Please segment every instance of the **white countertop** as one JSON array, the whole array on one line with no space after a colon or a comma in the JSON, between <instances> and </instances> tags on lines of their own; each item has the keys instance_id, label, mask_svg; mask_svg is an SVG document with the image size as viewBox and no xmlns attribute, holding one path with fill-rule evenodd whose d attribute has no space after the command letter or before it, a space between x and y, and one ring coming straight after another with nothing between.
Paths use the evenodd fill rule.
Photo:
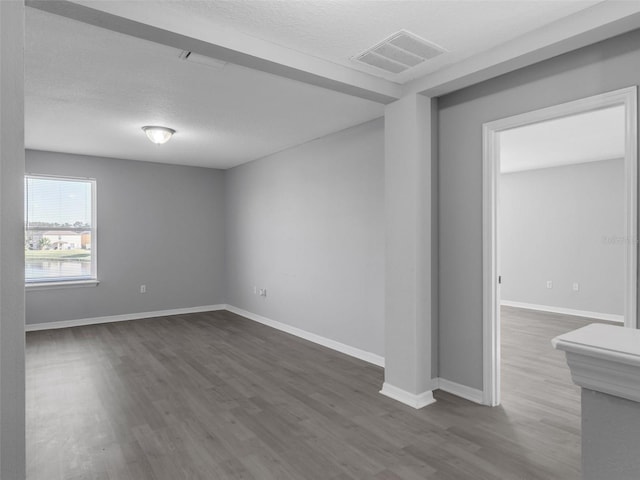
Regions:
<instances>
[{"instance_id":1,"label":"white countertop","mask_svg":"<svg viewBox=\"0 0 640 480\"><path fill-rule=\"evenodd\" d=\"M551 340L555 349L576 353L614 360L618 358L620 362L640 365L640 330L611 325L594 323L559 336Z\"/></svg>"},{"instance_id":2,"label":"white countertop","mask_svg":"<svg viewBox=\"0 0 640 480\"><path fill-rule=\"evenodd\" d=\"M554 348L565 351L574 382L581 387L621 397L640 402L640 330L604 324L592 324L559 336L551 340Z\"/></svg>"}]
</instances>

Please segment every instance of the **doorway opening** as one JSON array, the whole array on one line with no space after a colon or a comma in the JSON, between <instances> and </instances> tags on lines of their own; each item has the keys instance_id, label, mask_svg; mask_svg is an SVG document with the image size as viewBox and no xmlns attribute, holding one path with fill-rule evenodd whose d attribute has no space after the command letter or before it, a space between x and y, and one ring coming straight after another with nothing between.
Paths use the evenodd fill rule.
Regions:
<instances>
[{"instance_id":1,"label":"doorway opening","mask_svg":"<svg viewBox=\"0 0 640 480\"><path fill-rule=\"evenodd\" d=\"M483 373L483 402L488 405L495 406L500 404L500 370L501 346L500 324L501 284L500 213L499 205L500 193L501 158L507 156L502 147L509 144L510 140L518 135L511 135L526 126L536 127L527 134L538 135L539 142L530 144L534 146L545 141L544 131L558 133L560 122L580 124L580 120L590 117L590 113L604 117L615 112L621 115L620 132L623 151L617 155L620 159L620 167L623 171L622 197L623 207L622 234L612 239L623 251L621 311L625 327L637 328L636 306L637 300L637 122L637 92L635 86L487 123L483 126L484 151L483 156L483 333L484 338ZM571 290L580 289L579 281L570 284ZM548 289L553 288L553 279L545 282ZM520 158L520 162L535 161L531 158ZM560 155L566 162L569 155ZM555 122L550 131L549 126Z\"/></svg>"}]
</instances>

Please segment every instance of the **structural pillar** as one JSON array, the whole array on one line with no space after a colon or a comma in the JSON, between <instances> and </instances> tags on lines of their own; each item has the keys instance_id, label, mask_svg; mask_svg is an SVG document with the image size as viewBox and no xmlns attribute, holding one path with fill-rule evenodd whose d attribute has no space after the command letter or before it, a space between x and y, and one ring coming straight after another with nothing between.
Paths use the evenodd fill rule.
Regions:
<instances>
[{"instance_id":1,"label":"structural pillar","mask_svg":"<svg viewBox=\"0 0 640 480\"><path fill-rule=\"evenodd\" d=\"M431 99L418 94L411 94L385 107L385 222L386 226L385 275L385 378L381 393L415 408L420 408L433 402L432 357L433 288L432 279L433 236L432 185Z\"/></svg>"},{"instance_id":2,"label":"structural pillar","mask_svg":"<svg viewBox=\"0 0 640 480\"><path fill-rule=\"evenodd\" d=\"M24 3L20 0L0 0L0 479L18 480L26 478L25 467L25 332L24 293L24 212L23 189L25 168L24 157Z\"/></svg>"}]
</instances>

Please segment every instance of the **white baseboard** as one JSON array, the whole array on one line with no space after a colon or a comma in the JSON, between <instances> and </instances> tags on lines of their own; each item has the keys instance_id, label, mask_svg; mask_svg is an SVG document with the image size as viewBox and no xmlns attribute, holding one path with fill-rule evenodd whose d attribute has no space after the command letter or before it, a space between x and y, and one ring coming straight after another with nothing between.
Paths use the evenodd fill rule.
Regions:
<instances>
[{"instance_id":1,"label":"white baseboard","mask_svg":"<svg viewBox=\"0 0 640 480\"><path fill-rule=\"evenodd\" d=\"M384 368L384 358L376 354L359 349L306 331L253 313L230 305L224 305L225 309L231 312L265 325L318 344Z\"/></svg>"},{"instance_id":2,"label":"white baseboard","mask_svg":"<svg viewBox=\"0 0 640 480\"><path fill-rule=\"evenodd\" d=\"M419 409L436 402L435 401L431 390L423 392L419 394L413 394L404 390L384 382L380 393L392 399L400 402L413 408Z\"/></svg>"},{"instance_id":3,"label":"white baseboard","mask_svg":"<svg viewBox=\"0 0 640 480\"><path fill-rule=\"evenodd\" d=\"M596 319L621 323L624 323L624 315L611 314L596 312L578 310L560 307L535 304L505 300L501 300L500 304L506 306L521 308L540 311L554 313L576 316Z\"/></svg>"},{"instance_id":4,"label":"white baseboard","mask_svg":"<svg viewBox=\"0 0 640 480\"><path fill-rule=\"evenodd\" d=\"M25 325L26 331L36 331L99 324L160 317L175 315L213 311L224 310L226 306L222 303L217 305L212 305L193 307L182 308L169 310L146 312L89 318L43 323Z\"/></svg>"},{"instance_id":5,"label":"white baseboard","mask_svg":"<svg viewBox=\"0 0 640 480\"><path fill-rule=\"evenodd\" d=\"M479 390L442 378L438 378L438 387L439 389L449 393L479 404L484 404L483 391Z\"/></svg>"},{"instance_id":6,"label":"white baseboard","mask_svg":"<svg viewBox=\"0 0 640 480\"><path fill-rule=\"evenodd\" d=\"M384 357L329 339L230 305L222 304L157 311L69 320L25 325L26 331L37 331L133 320L212 311L227 310L251 320L329 348L384 368L385 361ZM431 390L418 394L413 394L389 384L385 382L380 393L390 398L417 409L421 408L435 402ZM440 389L474 402L482 404L483 397L481 391L441 378L432 379L432 389Z\"/></svg>"}]
</instances>

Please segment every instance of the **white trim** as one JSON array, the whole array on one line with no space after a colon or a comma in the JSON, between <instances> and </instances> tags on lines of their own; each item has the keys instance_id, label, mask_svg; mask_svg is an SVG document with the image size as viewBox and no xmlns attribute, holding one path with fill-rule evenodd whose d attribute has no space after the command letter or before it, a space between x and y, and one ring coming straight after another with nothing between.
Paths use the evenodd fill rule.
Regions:
<instances>
[{"instance_id":1,"label":"white trim","mask_svg":"<svg viewBox=\"0 0 640 480\"><path fill-rule=\"evenodd\" d=\"M26 331L37 331L99 324L160 317L193 313L224 310L225 304L219 304L213 305L183 308L159 311L143 312L138 313L107 316L43 323L33 324L25 324Z\"/></svg>"},{"instance_id":2,"label":"white trim","mask_svg":"<svg viewBox=\"0 0 640 480\"><path fill-rule=\"evenodd\" d=\"M51 289L60 288L83 287L93 287L97 286L100 282L96 279L88 279L84 280L68 280L62 281L40 282L35 282L25 283L25 290L36 290Z\"/></svg>"},{"instance_id":3,"label":"white trim","mask_svg":"<svg viewBox=\"0 0 640 480\"><path fill-rule=\"evenodd\" d=\"M625 150L625 222L627 241L625 252L625 280L625 326L631 328L638 328L637 313L637 277L638 221L638 170L637 145L638 141L637 112L637 86L617 91L624 102L626 115Z\"/></svg>"},{"instance_id":4,"label":"white trim","mask_svg":"<svg viewBox=\"0 0 640 480\"><path fill-rule=\"evenodd\" d=\"M428 405L432 404L436 401L433 396L433 392L430 390L417 394L413 394L404 390L384 382L380 393L392 399L400 402L413 408L418 409L422 408Z\"/></svg>"},{"instance_id":5,"label":"white trim","mask_svg":"<svg viewBox=\"0 0 640 480\"><path fill-rule=\"evenodd\" d=\"M566 352L566 359L570 369L573 381L581 387L628 399L640 403L640 386L637 381L640 373L640 330L627 330L614 326L602 324L592 324L557 337L552 340L553 347Z\"/></svg>"},{"instance_id":6,"label":"white trim","mask_svg":"<svg viewBox=\"0 0 640 480\"><path fill-rule=\"evenodd\" d=\"M53 279L50 282L42 279L34 279L25 283L25 286L38 290L42 287L62 286L63 282L67 286L80 285L84 283L94 282L94 286L98 285L97 276L97 253L98 249L97 244L97 181L95 178L42 174L37 174L25 173L25 188L28 194L28 179L36 179L64 181L83 183L89 183L91 186L91 225L90 229L91 235L91 274L89 279L77 280L73 280L73 277L64 277Z\"/></svg>"},{"instance_id":7,"label":"white trim","mask_svg":"<svg viewBox=\"0 0 640 480\"><path fill-rule=\"evenodd\" d=\"M231 305L225 305L225 309L231 312L257 322L315 343L381 367L384 367L384 358L376 354L359 349L295 327L291 326L287 324L264 317Z\"/></svg>"},{"instance_id":8,"label":"white trim","mask_svg":"<svg viewBox=\"0 0 640 480\"><path fill-rule=\"evenodd\" d=\"M36 331L115 322L152 318L174 315L212 311L227 310L251 320L329 348L384 368L384 358L376 354L359 349L294 327L244 310L227 304L213 305L158 311L145 312L71 320L25 325L26 331Z\"/></svg>"},{"instance_id":9,"label":"white trim","mask_svg":"<svg viewBox=\"0 0 640 480\"><path fill-rule=\"evenodd\" d=\"M484 123L483 128L483 284L483 404L496 407L500 402L500 336L499 319L500 311L498 303L499 293L498 273L499 269L497 211L498 200L499 148L497 130Z\"/></svg>"},{"instance_id":10,"label":"white trim","mask_svg":"<svg viewBox=\"0 0 640 480\"><path fill-rule=\"evenodd\" d=\"M500 404L500 330L498 300L500 288L497 280L499 273L498 225L499 153L498 133L505 130L553 119L618 105L624 105L626 113L625 176L625 236L627 240L625 252L625 279L624 318L626 327L637 328L637 220L638 212L637 195L637 87L633 86L614 91L525 113L483 124L483 324L483 381L484 403L493 406Z\"/></svg>"},{"instance_id":11,"label":"white trim","mask_svg":"<svg viewBox=\"0 0 640 480\"><path fill-rule=\"evenodd\" d=\"M483 391L466 386L443 378L438 378L437 381L439 389L454 395L465 399L475 403L482 404L484 403L484 398Z\"/></svg>"},{"instance_id":12,"label":"white trim","mask_svg":"<svg viewBox=\"0 0 640 480\"><path fill-rule=\"evenodd\" d=\"M583 317L620 323L624 323L624 315L604 313L572 309L568 308L545 305L535 304L505 300L501 300L499 304L506 306L553 313Z\"/></svg>"},{"instance_id":13,"label":"white trim","mask_svg":"<svg viewBox=\"0 0 640 480\"><path fill-rule=\"evenodd\" d=\"M213 305L147 312L99 317L35 324L29 324L25 326L26 331L38 331L108 323L202 312L226 310L251 320L340 352L384 368L384 358L378 355L290 326L227 304ZM432 390L426 391L419 394L413 394L385 382L380 393L390 398L417 409L424 407L435 402ZM481 391L441 378L433 378L432 383L432 389L439 389L476 403L483 403L483 396Z\"/></svg>"}]
</instances>

